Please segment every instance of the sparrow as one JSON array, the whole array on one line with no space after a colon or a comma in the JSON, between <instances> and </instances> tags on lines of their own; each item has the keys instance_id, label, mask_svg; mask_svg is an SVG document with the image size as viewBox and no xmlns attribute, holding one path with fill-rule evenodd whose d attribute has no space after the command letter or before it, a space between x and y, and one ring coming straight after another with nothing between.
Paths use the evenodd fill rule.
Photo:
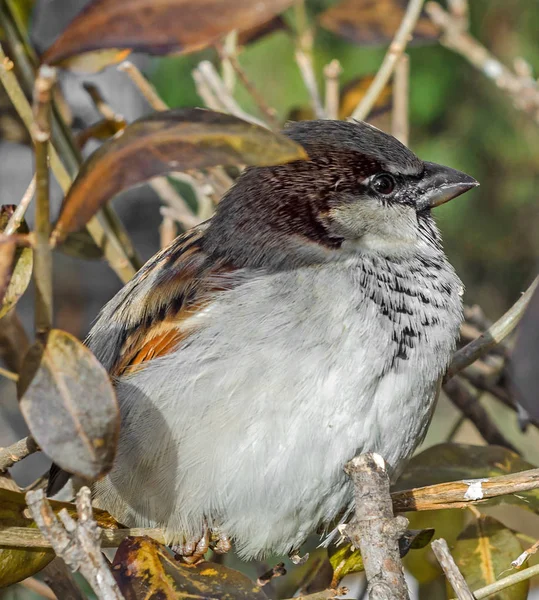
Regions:
<instances>
[{"instance_id":1,"label":"sparrow","mask_svg":"<svg viewBox=\"0 0 539 600\"><path fill-rule=\"evenodd\" d=\"M88 345L113 378L121 412L121 428L116 458L111 472L93 486L94 503L128 527L161 527L168 542L183 556L201 556L212 539L223 552L232 544L244 560L297 552L310 533L346 517L352 509L353 489L342 467L357 454L371 450L383 456L394 480L425 434L433 412L439 384L454 351L462 317L462 284L446 257L431 209L479 185L474 178L451 168L421 160L395 138L363 122L321 120L292 123L283 132L306 149L309 159L276 166L247 168L217 206L214 217L180 236L167 248L155 255L103 309L88 337Z\"/></svg>"}]
</instances>

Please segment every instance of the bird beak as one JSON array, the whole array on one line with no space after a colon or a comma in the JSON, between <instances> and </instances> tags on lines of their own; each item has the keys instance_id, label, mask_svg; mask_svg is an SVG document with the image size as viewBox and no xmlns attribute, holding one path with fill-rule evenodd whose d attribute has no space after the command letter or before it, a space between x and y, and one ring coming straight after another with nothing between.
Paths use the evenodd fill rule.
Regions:
<instances>
[{"instance_id":1,"label":"bird beak","mask_svg":"<svg viewBox=\"0 0 539 600\"><path fill-rule=\"evenodd\" d=\"M416 204L418 211L437 207L479 185L475 179L464 173L448 167L429 162L424 163L425 168L422 178L418 185L420 195Z\"/></svg>"}]
</instances>

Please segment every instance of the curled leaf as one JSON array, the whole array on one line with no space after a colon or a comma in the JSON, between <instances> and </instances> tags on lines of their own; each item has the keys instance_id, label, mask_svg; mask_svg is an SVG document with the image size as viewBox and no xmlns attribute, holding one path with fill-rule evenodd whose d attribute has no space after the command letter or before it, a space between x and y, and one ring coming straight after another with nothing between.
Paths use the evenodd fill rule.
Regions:
<instances>
[{"instance_id":1,"label":"curled leaf","mask_svg":"<svg viewBox=\"0 0 539 600\"><path fill-rule=\"evenodd\" d=\"M367 46L383 45L389 43L393 38L403 18L407 4L407 0L344 0L326 10L319 18L319 22L323 27L344 38L358 45ZM440 34L437 27L424 13L419 19L413 33L413 41L429 41L436 40Z\"/></svg>"},{"instance_id":2,"label":"curled leaf","mask_svg":"<svg viewBox=\"0 0 539 600\"><path fill-rule=\"evenodd\" d=\"M116 553L112 567L114 576L126 600L137 600L141 598L161 598L166 599L187 598L195 600L267 600L267 597L258 586L242 574L219 564L204 562L196 566L186 566L174 560L164 546L147 537L129 537L123 541Z\"/></svg>"},{"instance_id":3,"label":"curled leaf","mask_svg":"<svg viewBox=\"0 0 539 600\"><path fill-rule=\"evenodd\" d=\"M153 0L92 0L71 23L44 55L43 62L51 64L63 63L72 56L104 49L120 49L124 48L155 54L166 54L172 52L191 52L209 46L229 31L250 29L266 22L292 4L293 0L233 0Z\"/></svg>"},{"instance_id":4,"label":"curled leaf","mask_svg":"<svg viewBox=\"0 0 539 600\"><path fill-rule=\"evenodd\" d=\"M114 391L107 372L89 350L73 336L60 330L52 330L49 334L45 347L38 342L29 351L25 358L19 381L20 408L34 438L45 453L60 467L85 479L95 479L110 470L115 453L119 426L119 413Z\"/></svg>"},{"instance_id":5,"label":"curled leaf","mask_svg":"<svg viewBox=\"0 0 539 600\"><path fill-rule=\"evenodd\" d=\"M13 243L7 242L0 245L0 318L2 318L8 311L12 309L26 290L31 279L33 264L33 253L31 248L18 245L14 242ZM0 231L4 230L11 216L16 208L14 205L3 205L0 210ZM29 230L24 220L19 227L16 233L27 234Z\"/></svg>"},{"instance_id":6,"label":"curled leaf","mask_svg":"<svg viewBox=\"0 0 539 600\"><path fill-rule=\"evenodd\" d=\"M248 123L233 116L201 109L178 109L156 113L133 123L111 140L102 145L84 164L67 194L52 238L55 243L62 240L66 234L81 229L101 206L121 191L159 175L175 170L198 169L219 165L247 164L264 165L278 164L307 158L303 148L285 136L273 133L262 127Z\"/></svg>"}]
</instances>

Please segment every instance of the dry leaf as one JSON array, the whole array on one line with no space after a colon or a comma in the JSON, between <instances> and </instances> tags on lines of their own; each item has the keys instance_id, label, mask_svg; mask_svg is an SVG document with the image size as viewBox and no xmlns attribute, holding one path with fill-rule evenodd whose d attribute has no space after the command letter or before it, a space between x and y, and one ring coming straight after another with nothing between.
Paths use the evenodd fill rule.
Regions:
<instances>
[{"instance_id":1,"label":"dry leaf","mask_svg":"<svg viewBox=\"0 0 539 600\"><path fill-rule=\"evenodd\" d=\"M156 113L133 123L111 140L105 143L85 162L65 199L53 236L55 242L63 239L67 233L81 229L100 207L121 191L168 172L203 168L219 165L247 164L272 165L307 158L305 151L297 144L285 136L273 133L262 127L248 123L230 115L199 109L177 109Z\"/></svg>"},{"instance_id":2,"label":"dry leaf","mask_svg":"<svg viewBox=\"0 0 539 600\"><path fill-rule=\"evenodd\" d=\"M323 27L344 38L358 45L384 45L389 43L393 38L403 18L407 4L407 0L344 0L325 11L319 18L319 22ZM414 30L412 42L437 40L439 36L439 30L426 15L422 14Z\"/></svg>"},{"instance_id":3,"label":"dry leaf","mask_svg":"<svg viewBox=\"0 0 539 600\"><path fill-rule=\"evenodd\" d=\"M104 49L120 49L124 48L156 54L165 54L177 51L184 53L199 50L212 44L225 34L233 30L244 31L266 22L292 4L292 0L198 0L104 0L92 0L71 23L44 55L43 62L51 64L63 63L72 56Z\"/></svg>"},{"instance_id":4,"label":"dry leaf","mask_svg":"<svg viewBox=\"0 0 539 600\"><path fill-rule=\"evenodd\" d=\"M107 372L88 348L68 333L53 329L49 334L45 348L38 342L30 349L25 358L18 385L21 411L34 438L45 453L60 467L85 479L95 479L109 471L115 454L119 425L119 413L115 394Z\"/></svg>"},{"instance_id":5,"label":"dry leaf","mask_svg":"<svg viewBox=\"0 0 539 600\"><path fill-rule=\"evenodd\" d=\"M192 600L267 600L267 597L258 586L242 574L219 564L204 562L194 567L182 564L172 558L166 547L147 537L130 537L125 539L117 550L112 567L114 576L126 600L140 600L144 598L159 598L165 600L176 600L183 597Z\"/></svg>"}]
</instances>

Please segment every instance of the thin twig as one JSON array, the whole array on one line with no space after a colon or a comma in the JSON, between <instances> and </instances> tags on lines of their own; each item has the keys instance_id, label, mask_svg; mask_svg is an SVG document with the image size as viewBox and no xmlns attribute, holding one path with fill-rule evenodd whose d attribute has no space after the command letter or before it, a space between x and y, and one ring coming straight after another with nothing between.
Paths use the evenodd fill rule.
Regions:
<instances>
[{"instance_id":1,"label":"thin twig","mask_svg":"<svg viewBox=\"0 0 539 600\"><path fill-rule=\"evenodd\" d=\"M163 111L168 109L167 105L159 96L155 89L134 64L129 61L124 61L118 66L118 70L126 73L150 105L153 108L158 111Z\"/></svg>"},{"instance_id":2,"label":"thin twig","mask_svg":"<svg viewBox=\"0 0 539 600\"><path fill-rule=\"evenodd\" d=\"M375 103L388 81L400 57L404 52L420 15L424 0L410 0L407 7L404 17L394 38L375 77L366 93L352 114L350 119L363 120L367 117Z\"/></svg>"},{"instance_id":3,"label":"thin twig","mask_svg":"<svg viewBox=\"0 0 539 600\"><path fill-rule=\"evenodd\" d=\"M76 500L78 519L77 523L69 514L66 509L62 509L56 517L42 490L31 491L26 494L27 503L30 511L40 530L50 542L56 554L62 558L73 571L79 570L87 580L98 597L103 600L123 600L123 597L101 552L100 543L100 529L93 517L90 492L89 488L84 487L78 492Z\"/></svg>"},{"instance_id":4,"label":"thin twig","mask_svg":"<svg viewBox=\"0 0 539 600\"><path fill-rule=\"evenodd\" d=\"M314 70L312 56L301 49L297 49L295 53L295 58L310 98L311 102L316 118L321 119L327 118L325 111L323 107Z\"/></svg>"},{"instance_id":5,"label":"thin twig","mask_svg":"<svg viewBox=\"0 0 539 600\"><path fill-rule=\"evenodd\" d=\"M407 54L403 54L399 59L395 68L393 83L393 93L392 126L392 135L405 145L408 145L409 135L409 58Z\"/></svg>"},{"instance_id":6,"label":"thin twig","mask_svg":"<svg viewBox=\"0 0 539 600\"><path fill-rule=\"evenodd\" d=\"M463 28L463 20L459 17L448 13L436 2L428 2L425 7L427 13L435 24L443 30L441 41L446 47L460 54L510 96L517 108L531 115L534 120L539 124L539 85L527 70L513 72L503 64Z\"/></svg>"},{"instance_id":7,"label":"thin twig","mask_svg":"<svg viewBox=\"0 0 539 600\"><path fill-rule=\"evenodd\" d=\"M217 99L227 112L244 120L258 125L265 128L269 128L267 124L261 120L245 112L231 95L212 63L209 61L205 60L200 62L194 71L198 73L200 78L202 79Z\"/></svg>"},{"instance_id":8,"label":"thin twig","mask_svg":"<svg viewBox=\"0 0 539 600\"><path fill-rule=\"evenodd\" d=\"M365 572L368 584L369 596L370 600L408 600L409 596L399 551L398 540L406 529L408 522L404 517L394 517L390 493L390 481L383 458L377 454L367 453L354 458L346 465L345 470L352 480L354 487L355 512L353 520L343 529L345 534L356 548L360 549L364 564Z\"/></svg>"},{"instance_id":9,"label":"thin twig","mask_svg":"<svg viewBox=\"0 0 539 600\"><path fill-rule=\"evenodd\" d=\"M3 233L6 235L11 235L16 232L23 220L26 212L35 193L36 187L36 179L34 175L31 181L21 200L10 219Z\"/></svg>"},{"instance_id":10,"label":"thin twig","mask_svg":"<svg viewBox=\"0 0 539 600\"><path fill-rule=\"evenodd\" d=\"M532 555L536 554L539 549L539 540L534 543L517 557L517 558L510 563L515 568L520 568Z\"/></svg>"},{"instance_id":11,"label":"thin twig","mask_svg":"<svg viewBox=\"0 0 539 600\"><path fill-rule=\"evenodd\" d=\"M236 72L230 61L231 56L237 56L238 48L238 34L237 30L234 30L225 36L223 46L223 55L221 56L222 76L223 81L228 89L229 93L233 95L236 83ZM217 44L216 47L219 52L220 49L220 44Z\"/></svg>"},{"instance_id":12,"label":"thin twig","mask_svg":"<svg viewBox=\"0 0 539 600\"><path fill-rule=\"evenodd\" d=\"M447 543L444 539L440 538L433 541L431 544L432 549L450 584L457 596L458 600L474 600L474 596L471 592L463 576L455 562L449 550Z\"/></svg>"},{"instance_id":13,"label":"thin twig","mask_svg":"<svg viewBox=\"0 0 539 600\"><path fill-rule=\"evenodd\" d=\"M0 367L0 375L12 381L16 382L20 379L18 374L11 371L2 367Z\"/></svg>"},{"instance_id":14,"label":"thin twig","mask_svg":"<svg viewBox=\"0 0 539 600\"><path fill-rule=\"evenodd\" d=\"M36 177L36 209L35 226L36 246L34 252L34 268L33 272L36 289L35 300L35 321L36 337L44 343L51 328L53 311L52 302L52 261L51 248L49 244L50 228L49 167L48 157L49 151L52 90L56 81L56 69L43 65L40 69L35 82L33 105L34 124L31 131L35 149Z\"/></svg>"},{"instance_id":15,"label":"thin twig","mask_svg":"<svg viewBox=\"0 0 539 600\"><path fill-rule=\"evenodd\" d=\"M0 448L0 473L4 472L18 462L30 455L40 450L39 446L32 436L28 436L5 448Z\"/></svg>"},{"instance_id":16,"label":"thin twig","mask_svg":"<svg viewBox=\"0 0 539 600\"><path fill-rule=\"evenodd\" d=\"M324 67L325 87L325 111L327 119L338 119L339 111L340 98L339 81L339 77L342 72L342 68L338 60L334 59Z\"/></svg>"},{"instance_id":17,"label":"thin twig","mask_svg":"<svg viewBox=\"0 0 539 600\"><path fill-rule=\"evenodd\" d=\"M477 590L473 591L473 598L476 600L482 600L512 586L536 576L539 575L539 565L535 565L531 567L515 573Z\"/></svg>"},{"instance_id":18,"label":"thin twig","mask_svg":"<svg viewBox=\"0 0 539 600\"><path fill-rule=\"evenodd\" d=\"M46 549L53 547L53 544L47 535L38 529L26 527L8 527L0 527L0 548L4 547ZM128 537L148 536L163 544L165 543L165 538L162 530L147 528L134 528L132 529L103 529L100 533L100 540L102 548L116 548Z\"/></svg>"},{"instance_id":19,"label":"thin twig","mask_svg":"<svg viewBox=\"0 0 539 600\"><path fill-rule=\"evenodd\" d=\"M49 600L57 600L57 597L48 585L38 580L33 577L30 577L20 582L19 586L20 585L40 596Z\"/></svg>"},{"instance_id":20,"label":"thin twig","mask_svg":"<svg viewBox=\"0 0 539 600\"><path fill-rule=\"evenodd\" d=\"M526 291L509 310L492 325L482 335L459 350L455 354L445 377L446 381L488 352L491 348L506 338L515 328L521 319L536 288L539 282L539 276L532 283Z\"/></svg>"},{"instance_id":21,"label":"thin twig","mask_svg":"<svg viewBox=\"0 0 539 600\"><path fill-rule=\"evenodd\" d=\"M476 397L469 391L463 381L458 378L453 378L445 384L444 389L445 392L452 402L462 413L467 418L472 422L486 442L490 444L503 446L517 453L520 451L510 442L505 437L491 419L487 412Z\"/></svg>"},{"instance_id":22,"label":"thin twig","mask_svg":"<svg viewBox=\"0 0 539 600\"><path fill-rule=\"evenodd\" d=\"M222 45L218 44L217 47L223 66L226 61L237 75L244 86L253 99L271 127L271 129L278 132L281 128L278 120L276 117L275 110L268 105L262 95L248 76L242 67L237 58L234 54L228 54ZM229 94L232 94L230 87L225 85Z\"/></svg>"},{"instance_id":23,"label":"thin twig","mask_svg":"<svg viewBox=\"0 0 539 600\"><path fill-rule=\"evenodd\" d=\"M163 218L161 224L159 228L160 240L160 248L163 249L168 247L172 242L175 238L177 234L176 226L173 218L167 214L163 214Z\"/></svg>"}]
</instances>

